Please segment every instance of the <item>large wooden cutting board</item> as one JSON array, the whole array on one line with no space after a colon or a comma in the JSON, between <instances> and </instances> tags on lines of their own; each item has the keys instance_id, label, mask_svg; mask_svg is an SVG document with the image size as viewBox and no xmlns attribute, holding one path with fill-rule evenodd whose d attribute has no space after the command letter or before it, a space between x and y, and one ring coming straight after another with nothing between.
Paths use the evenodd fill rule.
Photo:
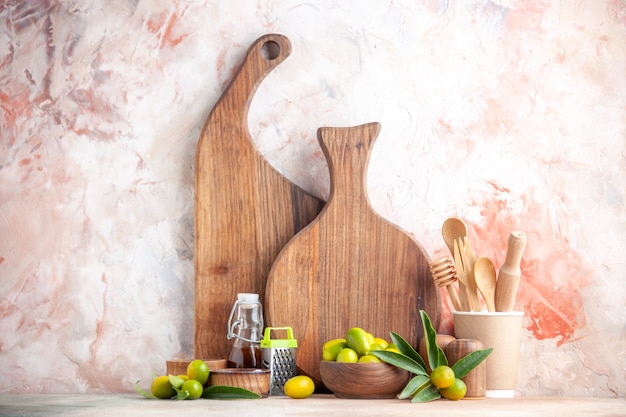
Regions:
<instances>
[{"instance_id":1,"label":"large wooden cutting board","mask_svg":"<svg viewBox=\"0 0 626 417\"><path fill-rule=\"evenodd\" d=\"M195 169L195 263L194 354L196 358L222 358L228 355L233 342L227 340L227 324L231 308L239 292L258 293L263 301L267 276L273 261L284 245L301 229L312 221L322 209L323 202L287 180L272 167L257 150L250 138L247 121L249 105L257 88L266 75L281 63L292 52L289 40L282 35L270 34L258 39L249 49L236 75L207 118L197 145Z\"/></svg>"},{"instance_id":2,"label":"large wooden cutting board","mask_svg":"<svg viewBox=\"0 0 626 417\"><path fill-rule=\"evenodd\" d=\"M328 162L331 179L331 192L329 200L319 216L288 243L276 259L268 278L265 302L268 325L291 325L298 341L297 364L300 371L310 376L317 384L321 383L319 371L322 344L327 340L343 337L350 327L360 327L389 340L389 331L395 331L416 347L423 332L418 310L425 309L436 328L439 322L441 304L439 292L430 274L427 256L417 242L405 232L376 214L369 204L366 189L366 170L371 149L380 129L378 122L349 128L319 128L318 138Z\"/></svg>"}]
</instances>

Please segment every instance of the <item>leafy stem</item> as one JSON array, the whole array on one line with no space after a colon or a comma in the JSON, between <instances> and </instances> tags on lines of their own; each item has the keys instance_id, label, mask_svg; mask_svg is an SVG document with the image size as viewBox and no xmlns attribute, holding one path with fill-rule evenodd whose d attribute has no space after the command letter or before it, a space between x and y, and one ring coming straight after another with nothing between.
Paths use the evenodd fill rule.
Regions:
<instances>
[{"instance_id":1,"label":"leafy stem","mask_svg":"<svg viewBox=\"0 0 626 417\"><path fill-rule=\"evenodd\" d=\"M427 402L442 398L439 390L432 382L427 370L426 363L419 353L401 336L394 332L390 332L391 341L396 344L399 352L376 350L369 352L385 362L405 370L415 375L409 381L398 397L401 399L412 397L412 402ZM426 343L426 355L431 370L441 366L448 366L448 361L444 351L437 345L436 332L425 310L419 310L423 326L423 331ZM456 378L463 378L484 360L492 352L492 348L471 352L459 360L451 367Z\"/></svg>"},{"instance_id":2,"label":"leafy stem","mask_svg":"<svg viewBox=\"0 0 626 417\"><path fill-rule=\"evenodd\" d=\"M255 399L262 398L262 396L256 393L240 387L222 386L215 385L204 388L202 398L209 399L227 400L246 399ZM180 401L189 398L189 391L180 389L185 381L183 379L169 374L169 380L176 393L175 399ZM135 385L136 391L143 396L150 399L158 399L152 393L144 390L140 386L140 381L138 380Z\"/></svg>"}]
</instances>

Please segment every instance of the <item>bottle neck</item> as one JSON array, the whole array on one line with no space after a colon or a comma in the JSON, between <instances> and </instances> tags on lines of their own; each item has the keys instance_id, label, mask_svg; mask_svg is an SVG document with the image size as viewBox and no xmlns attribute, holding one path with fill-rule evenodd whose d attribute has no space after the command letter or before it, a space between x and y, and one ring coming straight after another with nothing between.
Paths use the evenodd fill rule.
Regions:
<instances>
[{"instance_id":1,"label":"bottle neck","mask_svg":"<svg viewBox=\"0 0 626 417\"><path fill-rule=\"evenodd\" d=\"M230 320L228 332L228 339L236 338L235 344L246 343L252 343L259 344L262 337L263 323L262 311L260 303L236 303Z\"/></svg>"},{"instance_id":2,"label":"bottle neck","mask_svg":"<svg viewBox=\"0 0 626 417\"><path fill-rule=\"evenodd\" d=\"M235 330L234 339L234 346L240 347L251 346L260 346L261 333L258 329L254 328L239 328Z\"/></svg>"}]
</instances>

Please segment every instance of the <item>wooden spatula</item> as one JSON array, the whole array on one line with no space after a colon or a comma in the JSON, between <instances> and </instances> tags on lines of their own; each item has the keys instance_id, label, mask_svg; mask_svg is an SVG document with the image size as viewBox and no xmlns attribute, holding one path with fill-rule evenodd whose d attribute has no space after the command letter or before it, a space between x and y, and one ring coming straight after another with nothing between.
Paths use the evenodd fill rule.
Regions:
<instances>
[{"instance_id":1,"label":"wooden spatula","mask_svg":"<svg viewBox=\"0 0 626 417\"><path fill-rule=\"evenodd\" d=\"M348 128L322 128L318 130L318 139L328 161L331 179L330 197L321 215L293 238L280 253L273 266L268 279L265 303L268 323L272 326L291 326L298 341L297 364L300 371L308 375L317 383L321 383L319 369L323 343L329 339L343 337L350 327L361 327L377 336L389 339L389 331L395 331L416 347L423 332L418 310L423 309L428 313L436 329L440 319L441 302L439 292L430 273L427 256L418 243L402 230L376 214L369 204L366 188L366 173L370 152L380 129L379 122Z\"/></svg>"}]
</instances>

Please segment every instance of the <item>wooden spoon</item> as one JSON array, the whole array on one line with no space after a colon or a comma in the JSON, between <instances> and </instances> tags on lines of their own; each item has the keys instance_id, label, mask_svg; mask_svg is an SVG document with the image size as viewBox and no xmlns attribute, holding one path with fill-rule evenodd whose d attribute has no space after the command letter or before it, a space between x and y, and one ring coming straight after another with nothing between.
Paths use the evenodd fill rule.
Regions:
<instances>
[{"instance_id":1,"label":"wooden spoon","mask_svg":"<svg viewBox=\"0 0 626 417\"><path fill-rule=\"evenodd\" d=\"M453 245L453 253L454 265L457 273L459 289L459 299L461 310L459 311L472 311L470 306L467 289L468 285L467 276L462 256L461 256L459 244L460 240L454 240Z\"/></svg>"},{"instance_id":2,"label":"wooden spoon","mask_svg":"<svg viewBox=\"0 0 626 417\"><path fill-rule=\"evenodd\" d=\"M495 304L496 274L495 268L491 260L485 257L481 257L476 260L474 267L474 276L477 286L485 301L489 312L495 312Z\"/></svg>"},{"instance_id":3,"label":"wooden spoon","mask_svg":"<svg viewBox=\"0 0 626 417\"><path fill-rule=\"evenodd\" d=\"M451 254L454 255L454 241L457 239L462 239L468 236L467 228L465 223L459 218L452 217L447 219L444 223L442 227L442 232L443 238Z\"/></svg>"},{"instance_id":4,"label":"wooden spoon","mask_svg":"<svg viewBox=\"0 0 626 417\"><path fill-rule=\"evenodd\" d=\"M474 267L476 260L475 256L466 236L462 241L459 242L459 248L462 256L466 274L467 288L470 304L472 311L481 311L481 307L478 295L478 290L474 275Z\"/></svg>"}]
</instances>

